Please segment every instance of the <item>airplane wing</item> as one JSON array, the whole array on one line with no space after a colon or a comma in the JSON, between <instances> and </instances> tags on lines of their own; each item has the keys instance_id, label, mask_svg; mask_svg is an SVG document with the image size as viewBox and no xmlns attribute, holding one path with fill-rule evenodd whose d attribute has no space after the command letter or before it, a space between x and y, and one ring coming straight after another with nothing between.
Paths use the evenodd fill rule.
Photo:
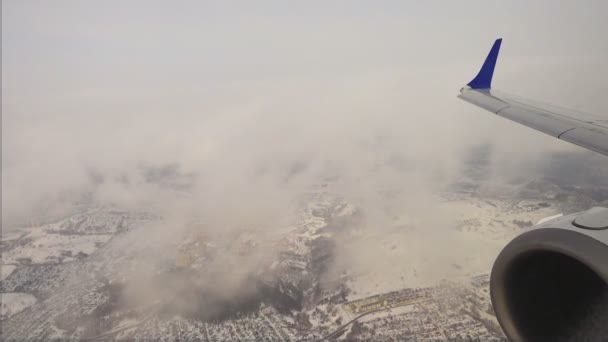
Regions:
<instances>
[{"instance_id":1,"label":"airplane wing","mask_svg":"<svg viewBox=\"0 0 608 342\"><path fill-rule=\"evenodd\" d=\"M497 91L491 88L492 79L502 39L497 39L494 44L477 76L462 89L459 98L498 115L560 139L600 153L608 156L608 119L584 113L540 103Z\"/></svg>"}]
</instances>

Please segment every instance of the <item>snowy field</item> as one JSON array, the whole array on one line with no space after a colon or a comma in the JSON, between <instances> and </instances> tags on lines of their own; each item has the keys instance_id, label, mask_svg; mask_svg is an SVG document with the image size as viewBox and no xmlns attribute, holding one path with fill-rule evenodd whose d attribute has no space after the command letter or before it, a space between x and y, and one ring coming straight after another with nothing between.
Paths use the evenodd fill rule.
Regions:
<instances>
[{"instance_id":1,"label":"snowy field","mask_svg":"<svg viewBox=\"0 0 608 342\"><path fill-rule=\"evenodd\" d=\"M36 302L36 298L32 295L27 293L2 293L0 296L0 319L3 320L8 318L20 312L28 307L32 305Z\"/></svg>"},{"instance_id":2,"label":"snowy field","mask_svg":"<svg viewBox=\"0 0 608 342\"><path fill-rule=\"evenodd\" d=\"M538 220L558 213L553 206L540 205L536 202L491 202L482 200L470 199L466 201L446 201L437 211L455 220L448 225L440 226L402 219L405 223L395 222L394 226L387 229L368 229L355 236L341 246L346 255L350 256L353 267L349 284L352 290L347 300L355 300L375 294L393 291L402 288L431 286L445 279L454 279L487 272L504 245L529 225L535 224Z\"/></svg>"},{"instance_id":3,"label":"snowy field","mask_svg":"<svg viewBox=\"0 0 608 342\"><path fill-rule=\"evenodd\" d=\"M62 261L70 261L82 257L88 256L99 247L111 239L112 235L105 234L101 235L72 235L50 234L41 228L36 228L23 238L28 242L21 247L12 249L2 254L3 263L8 264L31 263L52 263Z\"/></svg>"},{"instance_id":4,"label":"snowy field","mask_svg":"<svg viewBox=\"0 0 608 342\"><path fill-rule=\"evenodd\" d=\"M2 264L4 265L0 265L0 281L1 281L8 277L16 268L16 266L14 265L6 265Z\"/></svg>"}]
</instances>

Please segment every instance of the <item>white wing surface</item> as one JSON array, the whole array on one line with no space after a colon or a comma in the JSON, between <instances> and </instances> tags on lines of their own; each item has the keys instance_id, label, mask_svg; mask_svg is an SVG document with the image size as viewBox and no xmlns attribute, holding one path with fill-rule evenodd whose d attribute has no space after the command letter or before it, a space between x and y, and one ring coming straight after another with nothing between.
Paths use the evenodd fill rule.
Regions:
<instances>
[{"instance_id":1,"label":"white wing surface","mask_svg":"<svg viewBox=\"0 0 608 342\"><path fill-rule=\"evenodd\" d=\"M491 88L492 78L502 40L497 39L477 76L462 89L459 98L503 117L563 140L603 154L608 156L608 119L572 110L539 103L495 90Z\"/></svg>"}]
</instances>

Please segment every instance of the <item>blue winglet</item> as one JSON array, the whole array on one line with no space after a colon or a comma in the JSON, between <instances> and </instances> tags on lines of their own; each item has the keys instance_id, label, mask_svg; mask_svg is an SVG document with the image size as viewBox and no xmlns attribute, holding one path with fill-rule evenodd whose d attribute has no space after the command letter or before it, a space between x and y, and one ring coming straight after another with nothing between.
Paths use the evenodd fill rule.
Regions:
<instances>
[{"instance_id":1,"label":"blue winglet","mask_svg":"<svg viewBox=\"0 0 608 342\"><path fill-rule=\"evenodd\" d=\"M502 38L498 38L494 43L481 69L475 78L467 84L467 85L473 89L484 89L491 88L491 84L494 71L502 40Z\"/></svg>"}]
</instances>

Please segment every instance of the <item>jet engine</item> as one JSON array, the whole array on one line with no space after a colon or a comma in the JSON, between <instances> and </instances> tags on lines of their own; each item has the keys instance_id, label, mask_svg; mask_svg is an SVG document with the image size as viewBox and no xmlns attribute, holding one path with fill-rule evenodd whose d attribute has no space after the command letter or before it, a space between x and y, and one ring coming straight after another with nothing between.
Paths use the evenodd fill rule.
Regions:
<instances>
[{"instance_id":1,"label":"jet engine","mask_svg":"<svg viewBox=\"0 0 608 342\"><path fill-rule=\"evenodd\" d=\"M597 207L584 212L556 218L540 224L523 233L509 243L498 256L492 269L490 286L492 303L498 320L507 337L513 341L589 341L608 340L608 209Z\"/></svg>"}]
</instances>

